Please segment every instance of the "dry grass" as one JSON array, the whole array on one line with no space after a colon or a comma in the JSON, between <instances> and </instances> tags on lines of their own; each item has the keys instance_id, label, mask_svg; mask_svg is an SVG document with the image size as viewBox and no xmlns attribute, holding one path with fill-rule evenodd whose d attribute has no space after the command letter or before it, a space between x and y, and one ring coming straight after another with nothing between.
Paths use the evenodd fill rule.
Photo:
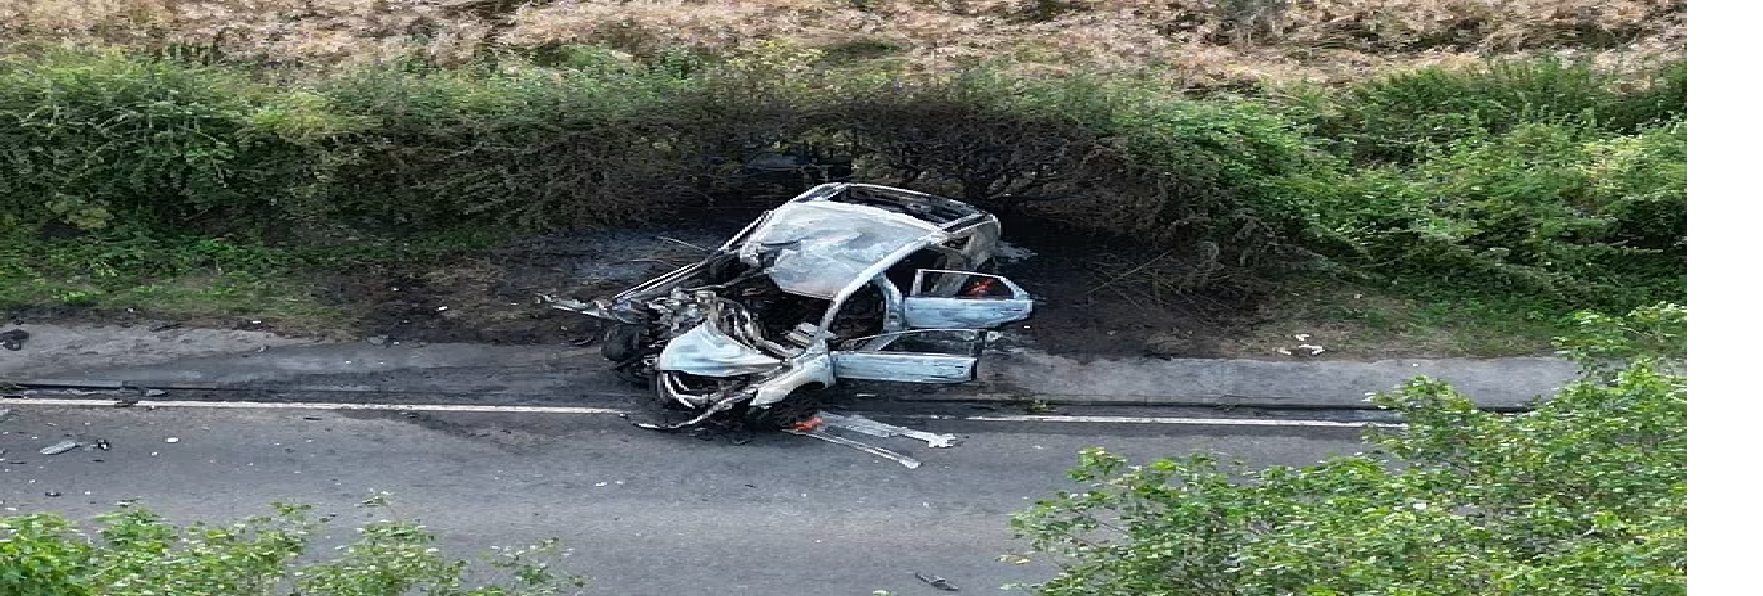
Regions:
<instances>
[{"instance_id":1,"label":"dry grass","mask_svg":"<svg viewBox=\"0 0 1763 596\"><path fill-rule=\"evenodd\" d=\"M1354 78L1372 70L1544 51L1588 53L1613 61L1681 56L1686 43L1684 0L533 0L0 0L0 38L19 44L207 48L230 58L309 66L419 57L442 63L461 63L493 51L523 52L564 44L602 44L642 56L678 47L718 53L774 38L834 50L857 45L884 48L885 57L921 70L939 71L976 60L1002 59L1029 69L1102 71L1161 66L1175 79L1206 85L1299 79L1330 81Z\"/></svg>"}]
</instances>

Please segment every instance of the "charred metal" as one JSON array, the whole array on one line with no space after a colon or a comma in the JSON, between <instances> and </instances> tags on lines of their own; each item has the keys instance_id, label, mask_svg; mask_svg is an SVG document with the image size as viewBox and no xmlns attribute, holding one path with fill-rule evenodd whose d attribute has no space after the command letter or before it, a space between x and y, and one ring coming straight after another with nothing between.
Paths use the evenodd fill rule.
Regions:
<instances>
[{"instance_id":1,"label":"charred metal","mask_svg":"<svg viewBox=\"0 0 1763 596\"><path fill-rule=\"evenodd\" d=\"M602 351L627 380L649 384L664 405L696 413L684 422L647 427L676 429L735 412L757 427L788 428L814 412L798 398L807 389L833 386L840 378L925 383L958 383L971 381L988 329L1028 317L1034 303L1028 293L1006 278L982 272L991 262L1002 237L997 217L958 201L913 191L866 184L836 183L817 186L765 214L702 260L605 299L590 303L552 299L551 306L608 320Z\"/></svg>"}]
</instances>

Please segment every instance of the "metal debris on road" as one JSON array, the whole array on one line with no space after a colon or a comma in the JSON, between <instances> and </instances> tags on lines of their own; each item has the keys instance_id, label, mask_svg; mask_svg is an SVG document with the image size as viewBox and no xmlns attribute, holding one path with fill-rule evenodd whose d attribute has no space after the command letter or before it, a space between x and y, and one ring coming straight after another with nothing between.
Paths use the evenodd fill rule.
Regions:
<instances>
[{"instance_id":1,"label":"metal debris on road","mask_svg":"<svg viewBox=\"0 0 1763 596\"><path fill-rule=\"evenodd\" d=\"M42 455L55 455L71 451L79 447L81 443L77 441L69 440L65 440L39 450Z\"/></svg>"},{"instance_id":2,"label":"metal debris on road","mask_svg":"<svg viewBox=\"0 0 1763 596\"><path fill-rule=\"evenodd\" d=\"M882 438L901 436L924 441L932 448L951 448L959 443L959 438L952 434L926 432L880 422L858 415L845 415L822 412L819 417L829 426L845 429Z\"/></svg>"},{"instance_id":3,"label":"metal debris on road","mask_svg":"<svg viewBox=\"0 0 1763 596\"><path fill-rule=\"evenodd\" d=\"M708 253L713 251L711 249L670 237L657 235L655 238L659 240L665 241L684 246L701 252Z\"/></svg>"},{"instance_id":4,"label":"metal debris on road","mask_svg":"<svg viewBox=\"0 0 1763 596\"><path fill-rule=\"evenodd\" d=\"M857 441L824 432L824 428L818 428L811 431L801 431L793 429L784 429L783 432L809 437L854 448L867 453L895 461L909 469L916 469L922 465L920 461L905 455L889 450L873 446Z\"/></svg>"},{"instance_id":5,"label":"metal debris on road","mask_svg":"<svg viewBox=\"0 0 1763 596\"><path fill-rule=\"evenodd\" d=\"M143 397L161 397L168 394L167 390L154 388L148 388L143 391Z\"/></svg>"},{"instance_id":6,"label":"metal debris on road","mask_svg":"<svg viewBox=\"0 0 1763 596\"><path fill-rule=\"evenodd\" d=\"M107 451L111 449L111 444L106 440L100 439L91 445L98 450Z\"/></svg>"},{"instance_id":7,"label":"metal debris on road","mask_svg":"<svg viewBox=\"0 0 1763 596\"><path fill-rule=\"evenodd\" d=\"M138 400L126 399L117 399L112 405L119 408L132 406L138 404Z\"/></svg>"},{"instance_id":8,"label":"metal debris on road","mask_svg":"<svg viewBox=\"0 0 1763 596\"><path fill-rule=\"evenodd\" d=\"M928 576L922 573L914 572L915 577L937 589L945 591L959 591L959 588L955 586L943 578L935 576Z\"/></svg>"},{"instance_id":9,"label":"metal debris on road","mask_svg":"<svg viewBox=\"0 0 1763 596\"><path fill-rule=\"evenodd\" d=\"M181 440L177 437L169 437L165 439L165 443L176 443Z\"/></svg>"}]
</instances>

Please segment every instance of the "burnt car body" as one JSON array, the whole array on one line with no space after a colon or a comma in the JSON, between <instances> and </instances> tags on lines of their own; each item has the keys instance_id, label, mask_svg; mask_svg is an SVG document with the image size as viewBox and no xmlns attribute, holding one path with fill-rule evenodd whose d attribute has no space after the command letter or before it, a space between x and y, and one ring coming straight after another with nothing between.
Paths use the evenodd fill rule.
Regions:
<instances>
[{"instance_id":1,"label":"burnt car body","mask_svg":"<svg viewBox=\"0 0 1763 596\"><path fill-rule=\"evenodd\" d=\"M790 407L789 398L804 389L831 387L842 378L936 384L972 381L987 329L1028 317L1034 301L1023 289L1005 278L975 271L990 263L1000 240L1000 225L995 216L955 200L907 190L866 184L834 183L815 187L763 215L703 260L594 303L555 300L552 305L610 321L602 351L626 379L649 383L665 405L698 413L688 421L651 428L675 428L696 424L722 412L736 411L758 426L780 427L813 412Z\"/></svg>"}]
</instances>

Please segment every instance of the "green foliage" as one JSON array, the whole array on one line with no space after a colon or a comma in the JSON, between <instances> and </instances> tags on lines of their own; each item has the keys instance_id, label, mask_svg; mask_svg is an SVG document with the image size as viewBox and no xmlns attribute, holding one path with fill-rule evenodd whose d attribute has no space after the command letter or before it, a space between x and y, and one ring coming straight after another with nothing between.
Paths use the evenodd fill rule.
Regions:
<instances>
[{"instance_id":1,"label":"green foliage","mask_svg":"<svg viewBox=\"0 0 1763 596\"><path fill-rule=\"evenodd\" d=\"M1379 161L1405 161L1419 156L1430 145L1447 144L1464 137L1504 133L1528 124L1586 125L1621 133L1633 133L1644 126L1682 119L1687 113L1687 66L1681 62L1654 69L1641 87L1625 83L1618 76L1586 64L1553 59L1499 61L1468 68L1429 67L1376 79L1347 89L1333 104L1322 109L1317 121L1320 134L1346 144L1345 152L1359 159Z\"/></svg>"},{"instance_id":2,"label":"green foliage","mask_svg":"<svg viewBox=\"0 0 1763 596\"><path fill-rule=\"evenodd\" d=\"M1684 377L1662 370L1659 359L1639 358L1615 375L1586 377L1524 415L1486 413L1442 382L1421 378L1373 400L1406 416L1407 428L1370 436L1377 450L1308 466L1248 470L1204 456L1157 460L1140 466L1100 449L1086 450L1071 477L1087 489L1040 502L1012 525L1038 549L1057 556L1063 572L1038 590L1047 595L1305 594L1472 595L1684 594L1687 563L1686 524L1687 391ZM1680 339L1662 324L1681 316L1681 308L1663 306L1616 317L1583 319L1601 354L1616 349L1617 339L1641 329L1653 339ZM1629 344L1623 350L1649 352L1647 345Z\"/></svg>"},{"instance_id":3,"label":"green foliage","mask_svg":"<svg viewBox=\"0 0 1763 596\"><path fill-rule=\"evenodd\" d=\"M1592 312L1575 313L1569 333L1555 341L1565 356L1580 364L1589 372L1606 374L1627 364L1641 360L1652 360L1664 363L1683 362L1687 359L1687 308L1676 304L1662 303L1637 308L1622 317Z\"/></svg>"},{"instance_id":4,"label":"green foliage","mask_svg":"<svg viewBox=\"0 0 1763 596\"><path fill-rule=\"evenodd\" d=\"M278 212L272 206L310 193L316 166L304 143L330 135L347 123L331 122L311 107L317 102L308 96L290 95L266 101L269 92L226 70L164 61L136 59L118 54L53 54L0 60L0 206L16 224L54 222L94 231L117 225L157 228L206 220L246 221Z\"/></svg>"},{"instance_id":5,"label":"green foliage","mask_svg":"<svg viewBox=\"0 0 1763 596\"><path fill-rule=\"evenodd\" d=\"M0 517L0 596L264 596L275 594L310 596L551 596L576 592L583 582L557 574L549 568L559 551L555 539L523 549L498 550L486 561L488 569L474 568L466 561L446 559L433 545L437 537L423 527L407 521L381 520L360 528L355 542L339 547L331 557L318 558L309 550L313 532L330 519L313 520L308 506L274 504L275 515L251 517L234 523L176 525L145 509L130 507L100 517L95 537L56 513ZM476 587L468 587L468 572L487 580Z\"/></svg>"},{"instance_id":6,"label":"green foliage","mask_svg":"<svg viewBox=\"0 0 1763 596\"><path fill-rule=\"evenodd\" d=\"M1289 188L1308 197L1338 246L1332 252L1366 274L1427 279L1452 286L1544 297L1561 304L1620 309L1683 295L1686 260L1686 128L1679 123L1647 128L1634 135L1614 135L1578 125L1526 124L1498 136L1469 138L1432 150L1412 166L1385 166L1289 180Z\"/></svg>"}]
</instances>

